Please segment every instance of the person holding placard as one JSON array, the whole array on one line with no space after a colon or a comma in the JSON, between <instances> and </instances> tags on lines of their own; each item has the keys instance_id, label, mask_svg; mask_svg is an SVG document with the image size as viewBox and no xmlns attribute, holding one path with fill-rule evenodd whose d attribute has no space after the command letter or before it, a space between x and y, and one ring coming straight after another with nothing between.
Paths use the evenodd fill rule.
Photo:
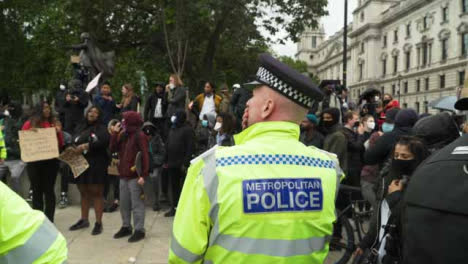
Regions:
<instances>
[{"instance_id":1,"label":"person holding placard","mask_svg":"<svg viewBox=\"0 0 468 264\"><path fill-rule=\"evenodd\" d=\"M89 168L73 180L77 185L81 195L81 217L79 221L70 227L71 231L89 227L89 223L88 218L91 200L94 200L94 208L96 216L96 222L91 235L97 235L102 233L102 218L104 206L104 201L103 196L104 186L107 181L107 170L109 163L109 158L107 153L107 149L109 145L109 134L106 127L102 122L103 113L97 106L93 106L87 111L84 122L77 126L76 132L73 138L76 153L82 153L89 164Z\"/></svg>"},{"instance_id":2,"label":"person holding placard","mask_svg":"<svg viewBox=\"0 0 468 264\"><path fill-rule=\"evenodd\" d=\"M55 158L50 159L28 162L27 165L27 170L31 183L31 187L33 191L32 208L43 211L50 221L53 222L54 218L56 198L55 195L54 188L59 166L59 161ZM35 130L39 128L46 128L55 127L57 131L57 140L59 149L64 146L63 134L59 126L55 126L57 119L53 114L50 105L46 102L41 102L36 108L34 113L29 120L24 123L22 130Z\"/></svg>"}]
</instances>

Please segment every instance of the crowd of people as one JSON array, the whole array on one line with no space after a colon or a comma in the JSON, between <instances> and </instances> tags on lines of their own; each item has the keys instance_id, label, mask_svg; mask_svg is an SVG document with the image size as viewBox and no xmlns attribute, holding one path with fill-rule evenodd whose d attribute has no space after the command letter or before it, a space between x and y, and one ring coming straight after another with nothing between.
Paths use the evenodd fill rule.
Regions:
<instances>
[{"instance_id":1,"label":"crowd of people","mask_svg":"<svg viewBox=\"0 0 468 264\"><path fill-rule=\"evenodd\" d=\"M114 212L120 208L122 219L122 228L115 234L115 238L130 236L129 243L144 239L145 199L143 186L147 180L153 193L152 207L154 211L161 211L166 202L169 209L164 215L168 217L174 217L187 170L193 158L215 146L234 146L233 134L240 129L242 114L251 93L239 84L234 84L232 95L225 86L218 94L214 83L207 81L202 92L190 102L188 90L177 75L172 74L168 83L156 82L149 95L137 96L131 84L124 84L121 89L122 100L118 103L114 98L112 89L109 83L102 84L95 93L89 94L83 90L68 89L62 84L52 103L46 100L42 101L29 113L23 113L23 106L14 100L2 106L0 137L0 178L21 195L20 177L25 173L29 177L30 187L26 200L30 201L33 209L42 210L50 221L54 221L56 202L55 183L58 175L61 179L59 208L68 207L68 184L76 184L81 197L81 216L69 229L73 231L89 227L89 212L91 205L95 212L95 223L91 234L98 235L103 231L103 212ZM71 146L76 153L83 155L89 165L88 169L75 179L69 166L56 158L26 163L22 161L17 131L52 127L56 129L58 146L61 152Z\"/></svg>"}]
</instances>

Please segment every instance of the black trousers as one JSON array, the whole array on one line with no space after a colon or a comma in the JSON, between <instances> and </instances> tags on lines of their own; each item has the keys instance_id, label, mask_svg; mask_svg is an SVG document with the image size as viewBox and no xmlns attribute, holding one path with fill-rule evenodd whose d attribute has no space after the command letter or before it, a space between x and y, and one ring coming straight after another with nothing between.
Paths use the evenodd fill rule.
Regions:
<instances>
[{"instance_id":1,"label":"black trousers","mask_svg":"<svg viewBox=\"0 0 468 264\"><path fill-rule=\"evenodd\" d=\"M114 199L115 200L120 200L120 180L119 176L111 175L108 174L108 179L104 186L104 197L105 201L108 197L108 196L110 189L110 185L111 183L113 187Z\"/></svg>"},{"instance_id":2,"label":"black trousers","mask_svg":"<svg viewBox=\"0 0 468 264\"><path fill-rule=\"evenodd\" d=\"M72 172L70 168L66 163L60 161L59 170L61 177L61 192L64 193L68 193L68 188L69 180L74 176L72 176Z\"/></svg>"},{"instance_id":3,"label":"black trousers","mask_svg":"<svg viewBox=\"0 0 468 264\"><path fill-rule=\"evenodd\" d=\"M171 206L172 208L176 208L178 203L183 185L183 182L185 178L185 176L181 168L168 168L168 177L170 189L170 200Z\"/></svg>"},{"instance_id":4,"label":"black trousers","mask_svg":"<svg viewBox=\"0 0 468 264\"><path fill-rule=\"evenodd\" d=\"M38 210L43 211L50 221L53 222L54 220L55 207L56 199L54 187L59 167L59 161L56 159L51 159L49 160L39 161L35 162L31 162L27 164L27 171L31 181L31 188L33 191L32 208Z\"/></svg>"}]
</instances>

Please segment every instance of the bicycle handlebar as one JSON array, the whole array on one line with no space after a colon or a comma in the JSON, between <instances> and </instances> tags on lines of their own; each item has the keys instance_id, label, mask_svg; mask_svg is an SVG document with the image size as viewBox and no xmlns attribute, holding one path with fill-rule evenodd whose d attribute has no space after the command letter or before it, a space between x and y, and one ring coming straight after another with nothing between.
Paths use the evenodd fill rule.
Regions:
<instances>
[{"instance_id":1,"label":"bicycle handlebar","mask_svg":"<svg viewBox=\"0 0 468 264\"><path fill-rule=\"evenodd\" d=\"M360 187L356 187L348 185L340 184L339 189L341 191L357 192L361 192L361 188Z\"/></svg>"}]
</instances>

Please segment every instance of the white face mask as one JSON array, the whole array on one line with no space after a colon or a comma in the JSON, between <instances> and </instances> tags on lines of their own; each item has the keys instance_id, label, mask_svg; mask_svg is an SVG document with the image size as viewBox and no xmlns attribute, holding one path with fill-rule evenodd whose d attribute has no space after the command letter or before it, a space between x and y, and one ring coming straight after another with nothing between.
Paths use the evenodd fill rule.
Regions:
<instances>
[{"instance_id":1,"label":"white face mask","mask_svg":"<svg viewBox=\"0 0 468 264\"><path fill-rule=\"evenodd\" d=\"M375 122L367 122L367 126L369 130L374 130L376 125Z\"/></svg>"},{"instance_id":2,"label":"white face mask","mask_svg":"<svg viewBox=\"0 0 468 264\"><path fill-rule=\"evenodd\" d=\"M62 91L66 89L67 88L63 85L60 85L59 87L61 91L62 89Z\"/></svg>"},{"instance_id":3,"label":"white face mask","mask_svg":"<svg viewBox=\"0 0 468 264\"><path fill-rule=\"evenodd\" d=\"M10 114L8 110L5 110L4 113L5 116L10 116Z\"/></svg>"},{"instance_id":4,"label":"white face mask","mask_svg":"<svg viewBox=\"0 0 468 264\"><path fill-rule=\"evenodd\" d=\"M217 131L219 131L221 129L222 125L222 123L218 122L217 121L214 127L214 130Z\"/></svg>"},{"instance_id":5,"label":"white face mask","mask_svg":"<svg viewBox=\"0 0 468 264\"><path fill-rule=\"evenodd\" d=\"M177 121L177 117L176 116L172 116L171 118L171 122L174 123Z\"/></svg>"},{"instance_id":6,"label":"white face mask","mask_svg":"<svg viewBox=\"0 0 468 264\"><path fill-rule=\"evenodd\" d=\"M380 97L379 96L375 96L375 98L374 98L377 103L380 99Z\"/></svg>"},{"instance_id":7,"label":"white face mask","mask_svg":"<svg viewBox=\"0 0 468 264\"><path fill-rule=\"evenodd\" d=\"M172 83L169 84L170 89L174 89L176 86Z\"/></svg>"}]
</instances>

